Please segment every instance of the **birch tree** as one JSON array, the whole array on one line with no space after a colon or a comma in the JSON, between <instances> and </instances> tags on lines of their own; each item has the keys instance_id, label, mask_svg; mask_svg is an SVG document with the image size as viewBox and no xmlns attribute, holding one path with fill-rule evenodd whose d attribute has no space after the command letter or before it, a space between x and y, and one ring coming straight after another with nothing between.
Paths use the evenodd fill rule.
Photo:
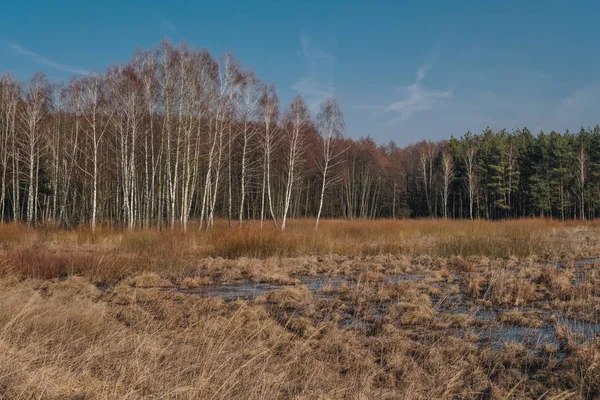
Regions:
<instances>
[{"instance_id":1,"label":"birch tree","mask_svg":"<svg viewBox=\"0 0 600 400\"><path fill-rule=\"evenodd\" d=\"M301 97L297 95L292 102L286 115L285 142L287 175L285 189L285 193L283 213L283 217L281 225L281 231L285 230L287 217L294 186L297 181L300 174L300 169L306 149L306 132L310 125L310 116L307 108Z\"/></svg>"},{"instance_id":2,"label":"birch tree","mask_svg":"<svg viewBox=\"0 0 600 400\"><path fill-rule=\"evenodd\" d=\"M512 194L516 183L518 183L518 175L519 175L517 163L517 151L514 138L511 138L508 145L507 154L507 173L508 177L507 192L507 196L506 203L511 210L512 204L511 200L512 198Z\"/></svg>"},{"instance_id":3,"label":"birch tree","mask_svg":"<svg viewBox=\"0 0 600 400\"><path fill-rule=\"evenodd\" d=\"M335 181L330 175L330 171L335 165L339 156L342 152L337 147L337 139L342 138L345 126L343 115L336 100L332 98L328 98L321 106L321 110L317 116L317 121L318 131L321 138L323 149L323 157L319 166L321 173L321 184L320 197L315 226L318 230L319 221L321 216L325 191L326 187Z\"/></svg>"},{"instance_id":4,"label":"birch tree","mask_svg":"<svg viewBox=\"0 0 600 400\"><path fill-rule=\"evenodd\" d=\"M52 131L49 138L48 146L51 152L52 166L52 187L54 192L52 202L52 206L51 217L53 225L56 225L58 221L58 212L61 181L62 183L61 174L61 165L65 153L63 148L65 145L65 132L66 128L64 123L65 119L65 111L66 93L65 88L61 85L54 88L53 115L54 113Z\"/></svg>"},{"instance_id":5,"label":"birch tree","mask_svg":"<svg viewBox=\"0 0 600 400\"><path fill-rule=\"evenodd\" d=\"M589 157L583 145L581 145L577 154L576 163L577 172L576 177L578 188L577 186L579 201L579 212L581 221L586 219L585 212L585 189L587 177L587 173L589 161Z\"/></svg>"},{"instance_id":6,"label":"birch tree","mask_svg":"<svg viewBox=\"0 0 600 400\"><path fill-rule=\"evenodd\" d=\"M83 82L83 97L82 114L87 122L84 131L88 142L91 148L89 152L85 151L84 157L90 158L91 166L91 172L84 168L83 169L90 178L91 182L91 219L90 224L92 231L95 231L97 220L98 190L99 173L100 161L99 154L103 139L110 123L114 110L104 110L105 101L103 92L105 83L103 77L96 73L87 76Z\"/></svg>"},{"instance_id":7,"label":"birch tree","mask_svg":"<svg viewBox=\"0 0 600 400\"><path fill-rule=\"evenodd\" d=\"M212 195L208 218L208 224L207 228L213 225L220 180L223 157L229 125L232 109L234 106L234 99L237 94L237 85L239 82L239 63L230 52L223 57L223 65L219 75L219 97L217 100L216 120L215 118L216 129L214 143L217 147L216 159L214 159L214 188L210 188Z\"/></svg>"},{"instance_id":8,"label":"birch tree","mask_svg":"<svg viewBox=\"0 0 600 400\"><path fill-rule=\"evenodd\" d=\"M156 148L155 132L156 126L155 122L157 111L159 107L159 86L157 74L157 53L154 51L148 51L138 57L138 59L141 64L139 67L143 90L143 96L146 109L146 117L147 121L145 125L144 140L144 173L145 177L144 184L144 227L150 226L152 218L155 215L157 178L159 173L159 165L161 158L160 148Z\"/></svg>"},{"instance_id":9,"label":"birch tree","mask_svg":"<svg viewBox=\"0 0 600 400\"><path fill-rule=\"evenodd\" d=\"M0 167L2 171L0 187L0 223L4 220L5 212L5 203L7 198L8 184L8 172L10 165L10 157L16 158L16 149L14 146L16 135L16 114L19 95L19 86L12 76L6 74L0 78ZM17 220L17 209L13 206L13 219ZM18 180L13 178L13 185ZM16 172L13 168L13 176ZM12 192L17 192L18 188ZM11 143L13 147L11 152ZM16 199L13 198L13 204Z\"/></svg>"},{"instance_id":10,"label":"birch tree","mask_svg":"<svg viewBox=\"0 0 600 400\"><path fill-rule=\"evenodd\" d=\"M81 152L80 145L80 133L82 121L82 109L83 87L81 79L73 78L65 92L66 113L72 115L71 128L69 133L65 136L63 153L61 165L62 174L60 194L60 207L58 220L65 225L70 225L72 216L67 208L75 203L75 194L71 192L72 184L73 178L75 171L80 165L78 157Z\"/></svg>"},{"instance_id":11,"label":"birch tree","mask_svg":"<svg viewBox=\"0 0 600 400\"><path fill-rule=\"evenodd\" d=\"M444 218L448 218L448 211L447 211L450 188L450 186L454 178L454 163L451 155L448 151L444 150L441 155L441 166L442 188L442 194L443 212Z\"/></svg>"},{"instance_id":12,"label":"birch tree","mask_svg":"<svg viewBox=\"0 0 600 400\"><path fill-rule=\"evenodd\" d=\"M157 68L158 80L161 92L163 114L161 131L160 162L159 166L160 170L159 199L158 211L159 225L162 227L163 214L165 211L172 229L175 223L174 213L175 211L175 186L177 169L176 162L173 161L173 153L178 153L178 148L175 141L172 126L175 118L174 114L176 107L176 68L179 55L179 51L167 41L163 41L161 45L159 57L160 61Z\"/></svg>"},{"instance_id":13,"label":"birch tree","mask_svg":"<svg viewBox=\"0 0 600 400\"><path fill-rule=\"evenodd\" d=\"M136 199L137 191L136 181L137 175L136 163L137 143L140 130L140 118L142 101L140 77L130 65L124 68L111 71L109 78L111 86L111 93L114 100L113 109L112 127L115 140L114 147L117 152L116 163L120 178L123 219L126 225L130 230L135 226L136 216L140 214L138 208L139 203Z\"/></svg>"},{"instance_id":14,"label":"birch tree","mask_svg":"<svg viewBox=\"0 0 600 400\"><path fill-rule=\"evenodd\" d=\"M421 149L419 163L420 161L420 169L426 200L428 212L430 217L433 216L432 194L433 190L434 156L435 158L435 146L431 143L425 143Z\"/></svg>"},{"instance_id":15,"label":"birch tree","mask_svg":"<svg viewBox=\"0 0 600 400\"><path fill-rule=\"evenodd\" d=\"M40 73L36 73L27 83L25 87L24 98L24 106L20 114L20 119L24 135L28 172L28 190L26 216L27 224L31 226L36 223L36 210L35 208L38 196L37 189L37 169L39 162L39 150L42 138L42 122L48 107L50 92L50 86L44 74Z\"/></svg>"},{"instance_id":16,"label":"birch tree","mask_svg":"<svg viewBox=\"0 0 600 400\"><path fill-rule=\"evenodd\" d=\"M179 78L182 82L179 97L180 110L178 120L178 134L181 138L182 151L183 155L181 177L181 222L183 230L187 230L187 223L189 219L191 204L195 191L195 186L198 158L199 143L201 130L201 121L203 114L201 106L204 82L206 75L205 67L200 61L199 55L194 52L187 52L180 55L180 69Z\"/></svg>"},{"instance_id":17,"label":"birch tree","mask_svg":"<svg viewBox=\"0 0 600 400\"><path fill-rule=\"evenodd\" d=\"M255 146L252 146L253 140L256 135L257 130L254 124L260 99L260 84L256 77L251 73L247 73L243 77L240 89L240 93L238 106L240 109L242 127L240 136L241 140L242 149L240 171L240 197L238 221L238 226L241 227L243 223L244 213L244 208L247 190L246 186L250 170L253 166L250 162L250 153L256 151Z\"/></svg>"},{"instance_id":18,"label":"birch tree","mask_svg":"<svg viewBox=\"0 0 600 400\"><path fill-rule=\"evenodd\" d=\"M475 158L476 156L476 151L474 147L470 146L464 152L463 159L465 170L465 184L468 196L469 202L469 213L470 219L473 219L473 208L475 195L477 187L477 183L476 162Z\"/></svg>"},{"instance_id":19,"label":"birch tree","mask_svg":"<svg viewBox=\"0 0 600 400\"><path fill-rule=\"evenodd\" d=\"M268 86L263 89L260 101L263 127L262 131L263 171L261 198L260 220L262 229L265 213L265 192L267 197L268 207L271 217L276 228L278 227L277 220L273 208L273 204L271 190L271 160L272 154L279 143L279 128L278 124L279 110L279 100L276 92L274 86Z\"/></svg>"}]
</instances>

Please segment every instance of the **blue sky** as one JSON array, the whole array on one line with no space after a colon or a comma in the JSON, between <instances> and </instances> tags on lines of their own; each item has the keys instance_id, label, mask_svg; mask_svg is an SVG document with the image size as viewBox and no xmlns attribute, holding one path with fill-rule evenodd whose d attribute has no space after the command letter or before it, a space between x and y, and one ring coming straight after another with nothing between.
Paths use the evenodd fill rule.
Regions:
<instances>
[{"instance_id":1,"label":"blue sky","mask_svg":"<svg viewBox=\"0 0 600 400\"><path fill-rule=\"evenodd\" d=\"M599 1L364 1L172 1L105 1L99 2L53 1L5 2L0 13L0 72L9 71L22 80L37 71L44 71L52 81L68 80L71 74L94 70L104 71L108 65L129 60L135 49L153 47L166 36L176 43L183 39L195 47L208 48L216 57L231 49L247 68L252 68L263 81L276 84L283 107L299 92L315 111L326 96L336 95L345 115L348 136L357 137L369 135L381 143L393 140L402 145L425 139L437 140L470 131L479 132L486 127L511 129L526 126L533 130L577 130L582 126L593 126L600 122L600 59L597 23L600 13Z\"/></svg>"}]
</instances>

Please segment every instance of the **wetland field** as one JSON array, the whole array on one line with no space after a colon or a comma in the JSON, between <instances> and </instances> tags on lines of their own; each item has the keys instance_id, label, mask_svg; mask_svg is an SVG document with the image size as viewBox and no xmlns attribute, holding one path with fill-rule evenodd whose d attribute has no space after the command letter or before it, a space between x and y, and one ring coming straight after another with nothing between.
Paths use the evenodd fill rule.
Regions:
<instances>
[{"instance_id":1,"label":"wetland field","mask_svg":"<svg viewBox=\"0 0 600 400\"><path fill-rule=\"evenodd\" d=\"M252 221L239 230L220 220L209 232L191 224L184 233L180 230L125 230L106 227L66 230L8 224L0 225L0 398L15 399L171 399L600 399L600 223L525 219L498 222L437 220L322 221L317 232L312 220L291 220L285 233Z\"/></svg>"}]
</instances>

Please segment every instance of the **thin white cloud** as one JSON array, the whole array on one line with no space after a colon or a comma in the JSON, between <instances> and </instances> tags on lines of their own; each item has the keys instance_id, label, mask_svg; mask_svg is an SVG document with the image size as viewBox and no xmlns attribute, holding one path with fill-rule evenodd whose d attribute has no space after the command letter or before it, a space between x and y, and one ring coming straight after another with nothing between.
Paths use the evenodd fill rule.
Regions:
<instances>
[{"instance_id":1,"label":"thin white cloud","mask_svg":"<svg viewBox=\"0 0 600 400\"><path fill-rule=\"evenodd\" d=\"M168 20L158 13L155 13L156 18L157 18L162 26L166 28L173 33L178 34L179 34L179 30Z\"/></svg>"},{"instance_id":2,"label":"thin white cloud","mask_svg":"<svg viewBox=\"0 0 600 400\"><path fill-rule=\"evenodd\" d=\"M315 47L311 43L310 38L305 32L300 35L301 48L300 53L302 58L306 64L307 73L291 87L303 96L309 107L312 112L317 112L321 103L329 97L333 97L335 93L335 88L333 83L333 79L335 64L335 57Z\"/></svg>"},{"instance_id":3,"label":"thin white cloud","mask_svg":"<svg viewBox=\"0 0 600 400\"><path fill-rule=\"evenodd\" d=\"M576 128L596 119L591 117L595 117L600 103L600 82L592 82L583 87L575 90L560 100L552 115L556 129Z\"/></svg>"},{"instance_id":4,"label":"thin white cloud","mask_svg":"<svg viewBox=\"0 0 600 400\"><path fill-rule=\"evenodd\" d=\"M68 66L54 61L14 43L7 44L14 50L19 53L28 57L34 61L38 63L61 71L66 72L83 75L89 74L89 71L76 67Z\"/></svg>"},{"instance_id":5,"label":"thin white cloud","mask_svg":"<svg viewBox=\"0 0 600 400\"><path fill-rule=\"evenodd\" d=\"M407 121L416 113L424 111L431 110L435 104L445 99L451 98L453 95L452 90L438 91L429 89L423 86L422 82L433 65L433 62L418 68L416 72L416 79L411 85L406 88L406 94L403 99L392 103L388 105L378 113L396 113L398 116L387 121L385 125L393 125Z\"/></svg>"},{"instance_id":6,"label":"thin white cloud","mask_svg":"<svg viewBox=\"0 0 600 400\"><path fill-rule=\"evenodd\" d=\"M371 111L375 112L377 111L381 111L382 106L380 105L366 104L354 104L349 106L351 108L358 110L367 111Z\"/></svg>"}]
</instances>

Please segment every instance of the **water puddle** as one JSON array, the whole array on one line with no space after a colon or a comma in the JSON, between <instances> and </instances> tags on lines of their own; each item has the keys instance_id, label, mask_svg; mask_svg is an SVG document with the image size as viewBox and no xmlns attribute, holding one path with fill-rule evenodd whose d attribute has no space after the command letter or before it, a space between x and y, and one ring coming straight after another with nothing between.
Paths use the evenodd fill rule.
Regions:
<instances>
[{"instance_id":1,"label":"water puddle","mask_svg":"<svg viewBox=\"0 0 600 400\"><path fill-rule=\"evenodd\" d=\"M258 283L249 281L237 284L215 284L202 286L192 289L174 289L179 293L197 295L209 297L219 297L226 301L243 300L251 300L278 290L285 287L292 287L296 285L277 284L267 283ZM320 276L316 277L302 276L298 276L300 284L305 286L312 292L321 292L330 290L334 291L344 287L352 288L369 283L365 282L360 282L350 277L338 276ZM387 275L383 281L377 283L381 284L390 283L398 283L404 281L425 279L426 274L395 274L391 275ZM325 296L327 293L318 293Z\"/></svg>"},{"instance_id":2,"label":"water puddle","mask_svg":"<svg viewBox=\"0 0 600 400\"><path fill-rule=\"evenodd\" d=\"M176 289L178 293L197 295L208 297L219 297L225 301L246 300L251 300L266 294L280 289L286 286L266 283L254 283L248 282L248 283L225 285L207 285L192 289Z\"/></svg>"},{"instance_id":3,"label":"water puddle","mask_svg":"<svg viewBox=\"0 0 600 400\"><path fill-rule=\"evenodd\" d=\"M581 259L572 261L572 266L577 267L594 266L595 264L600 263L600 258L588 258L586 259ZM571 262L558 261L552 261L545 263L548 265L563 269L571 266Z\"/></svg>"},{"instance_id":4,"label":"water puddle","mask_svg":"<svg viewBox=\"0 0 600 400\"><path fill-rule=\"evenodd\" d=\"M193 289L176 289L177 292L188 294L194 294L204 296L220 297L226 301L239 300L251 300L290 285L251 282L249 281L237 284L216 284L203 286ZM340 276L320 276L316 277L304 276L297 276L301 284L307 287L310 291L315 292L321 291L325 289L331 289L336 290L343 286L351 288L361 285L369 284L373 282L358 281L352 277ZM409 273L405 274L387 274L380 284L390 283L394 284L404 281L415 281L424 280L427 275L423 273ZM592 266L600 262L600 258L590 258L573 261L573 265L577 267ZM558 268L567 268L567 264L562 261L557 261L553 262L548 262L547 265L554 266ZM583 280L585 275L582 271L577 271L574 285L580 284ZM451 303L462 305L464 300L456 301L458 299L451 299ZM455 277L460 280L460 275Z\"/></svg>"},{"instance_id":5,"label":"water puddle","mask_svg":"<svg viewBox=\"0 0 600 400\"><path fill-rule=\"evenodd\" d=\"M535 307L521 307L510 310L522 313L533 313L542 324L538 327L526 327L502 321L502 315L510 309L500 308L487 308L475 303L460 292L433 299L437 320L443 315L453 315L462 314L472 318L473 322L467 327L453 330L456 335L463 335L468 332L479 336L479 344L490 344L496 349L500 349L507 343L518 343L529 349L539 349L547 345L560 348L567 338L578 343L593 339L600 334L600 323L585 322L565 317L558 313ZM406 274L390 274L375 282L361 280L354 277L340 276L296 276L300 283L313 293L316 299L332 302L344 302L346 309L353 308L351 299L340 296L340 290L372 285L395 284L405 281L424 281L428 275L421 273L408 273ZM292 285L287 285L268 283L244 282L239 284L215 285L207 285L192 289L175 289L180 293L221 298L226 301L243 300L253 300L259 297ZM341 327L363 331L371 331L380 325L391 303L381 302L366 306L373 309L369 312L362 311L344 312L340 317L339 323ZM592 266L600 262L600 258L590 258L576 261L571 264L560 262L550 262L546 264L560 268L569 268L573 266L578 268L575 274L575 286L584 281L586 273L580 269Z\"/></svg>"}]
</instances>

